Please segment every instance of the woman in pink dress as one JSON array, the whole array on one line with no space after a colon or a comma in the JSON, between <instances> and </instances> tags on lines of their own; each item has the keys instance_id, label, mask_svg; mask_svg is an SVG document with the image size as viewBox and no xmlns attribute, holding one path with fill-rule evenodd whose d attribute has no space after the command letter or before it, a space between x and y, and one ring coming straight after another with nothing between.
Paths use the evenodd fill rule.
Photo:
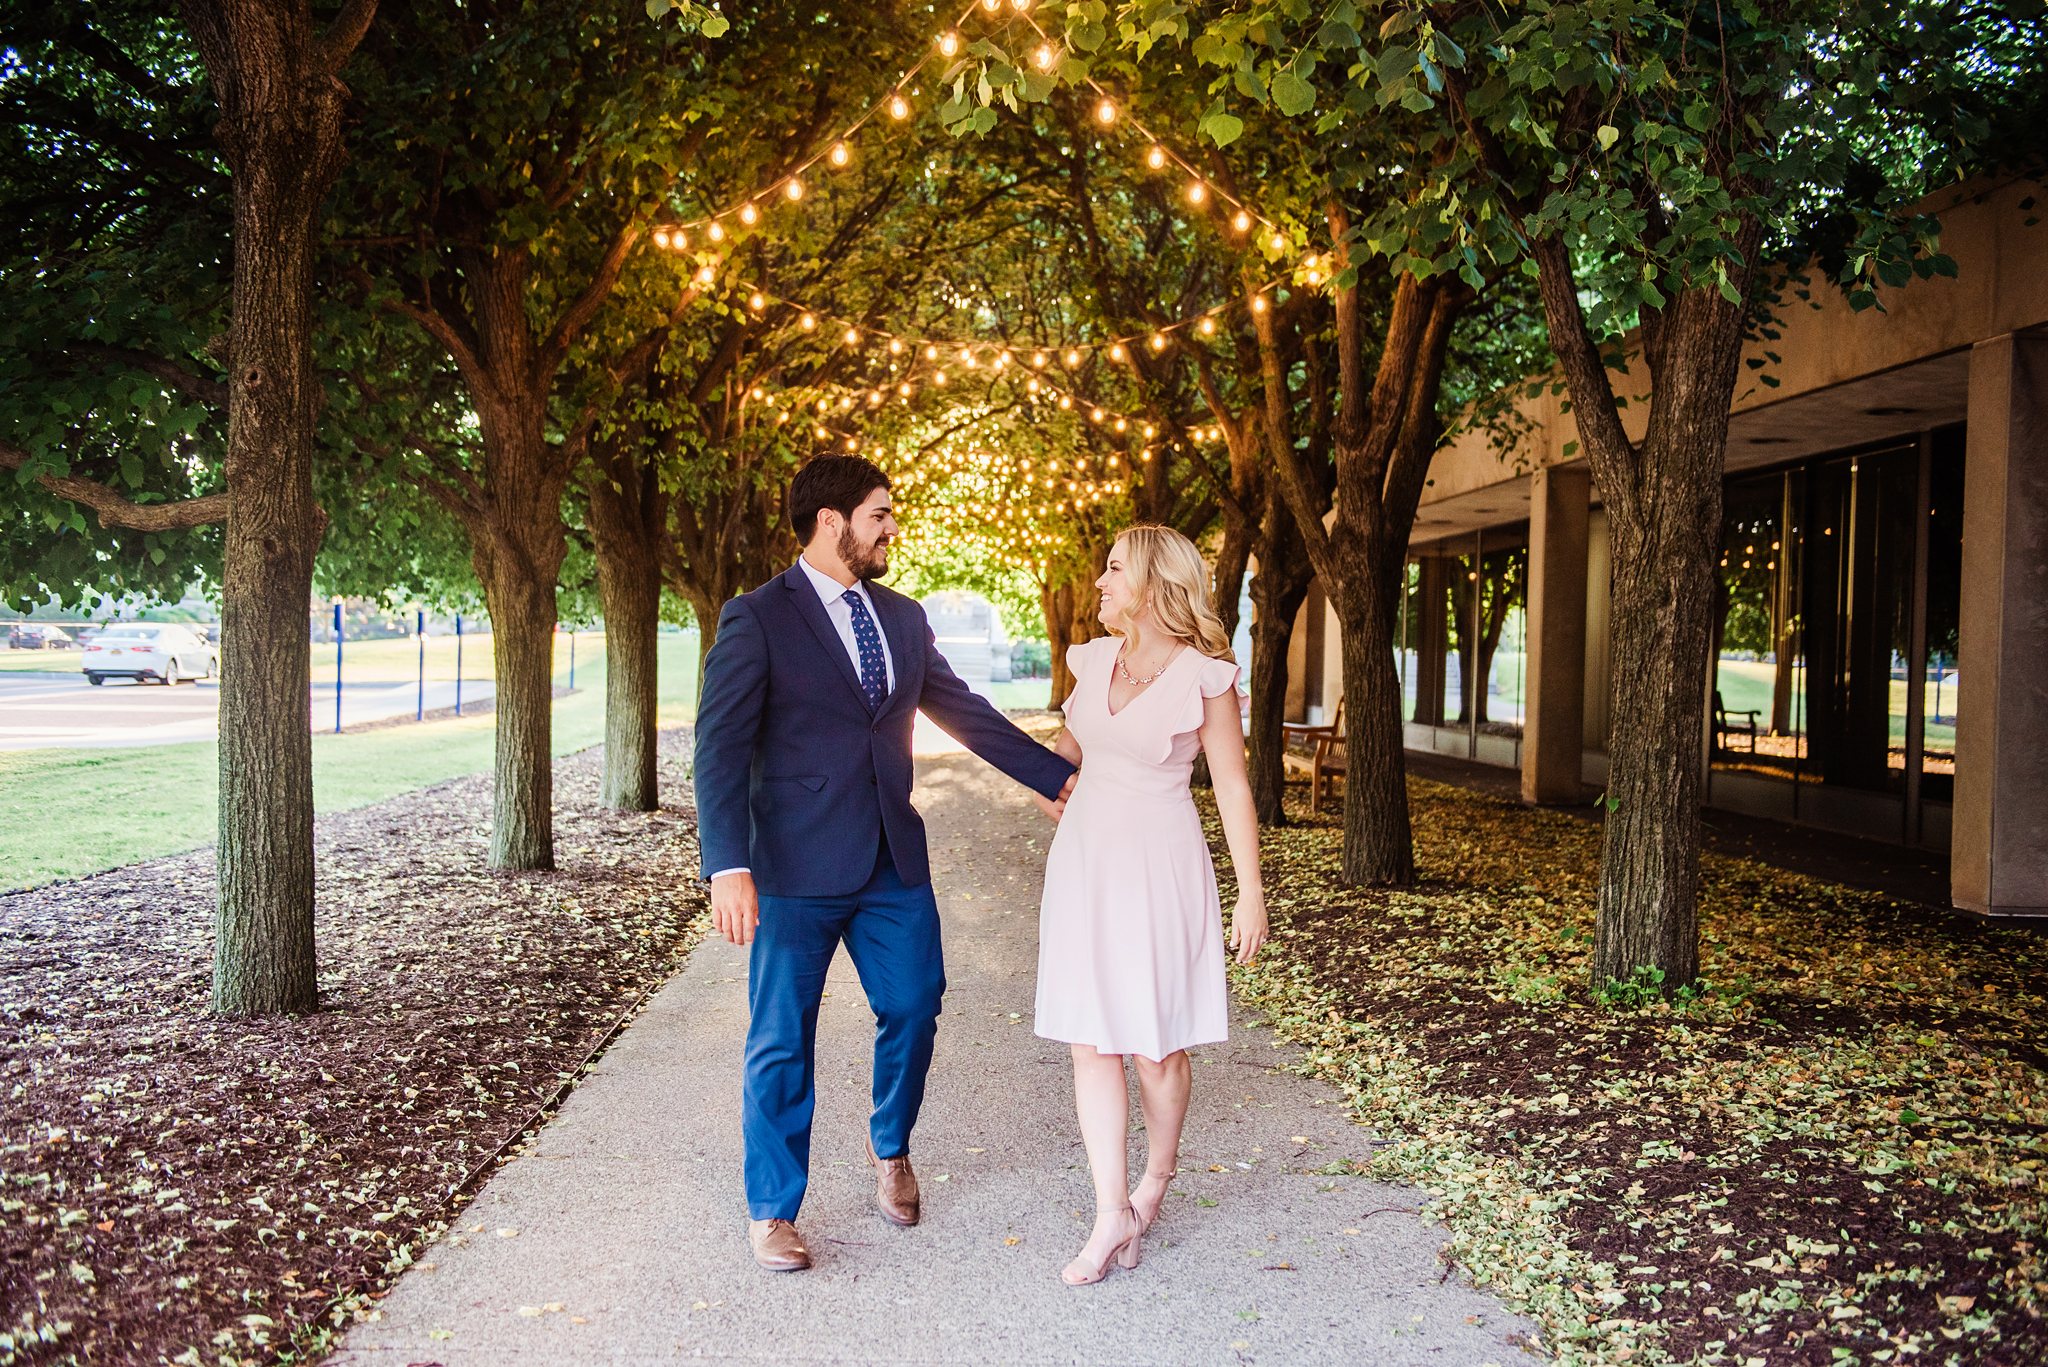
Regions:
<instances>
[{"instance_id":1,"label":"woman in pink dress","mask_svg":"<svg viewBox=\"0 0 2048 1367\"><path fill-rule=\"evenodd\" d=\"M1206 569L1194 545L1173 529L1140 524L1118 538L1099 581L1101 620L1114 634L1068 650L1076 687L1064 706L1067 725L1054 748L1081 769L1049 852L1041 911L1035 1032L1072 1046L1077 1110L1096 1189L1096 1218L1090 1239L1061 1276L1075 1286L1102 1280L1113 1260L1127 1268L1138 1266L1141 1237L1158 1214L1173 1176L1192 1083L1187 1048L1227 1039L1226 944L1215 873L1189 785L1193 757L1204 751L1240 890L1228 937L1240 963L1251 961L1268 933L1233 663L1221 623L1207 600ZM1149 1145L1148 1168L1134 1191L1128 1185L1126 1054L1135 1060Z\"/></svg>"}]
</instances>

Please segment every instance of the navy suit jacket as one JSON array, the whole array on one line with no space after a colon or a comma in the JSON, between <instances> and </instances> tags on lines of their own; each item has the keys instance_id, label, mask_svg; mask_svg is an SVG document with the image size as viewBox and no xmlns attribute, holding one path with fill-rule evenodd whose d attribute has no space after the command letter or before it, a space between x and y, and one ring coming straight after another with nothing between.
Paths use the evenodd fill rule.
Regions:
<instances>
[{"instance_id":1,"label":"navy suit jacket","mask_svg":"<svg viewBox=\"0 0 2048 1367\"><path fill-rule=\"evenodd\" d=\"M794 897L844 896L868 882L884 836L902 882L915 887L930 880L924 825L909 801L913 785L912 730L917 709L1002 772L1048 797L1055 797L1075 768L1014 725L955 676L939 650L919 602L874 583L867 585L894 664L895 688L871 711L849 654L806 575L795 565L762 587L725 604L706 664L696 719L694 785L704 875L746 866L762 895Z\"/></svg>"}]
</instances>

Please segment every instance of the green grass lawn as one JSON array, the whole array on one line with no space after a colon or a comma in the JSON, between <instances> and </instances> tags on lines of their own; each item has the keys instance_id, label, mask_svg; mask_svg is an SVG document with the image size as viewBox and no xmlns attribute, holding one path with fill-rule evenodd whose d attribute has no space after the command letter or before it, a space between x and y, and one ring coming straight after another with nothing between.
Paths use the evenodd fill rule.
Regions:
<instances>
[{"instance_id":1,"label":"green grass lawn","mask_svg":"<svg viewBox=\"0 0 2048 1367\"><path fill-rule=\"evenodd\" d=\"M75 649L65 650L12 650L0 645L0 672L43 672L80 673L81 652Z\"/></svg>"},{"instance_id":2,"label":"green grass lawn","mask_svg":"<svg viewBox=\"0 0 2048 1367\"><path fill-rule=\"evenodd\" d=\"M215 839L218 795L217 746L210 742L152 747L0 752L0 888L11 889L86 874L203 845ZM493 759L494 721L489 715L312 738L316 810L327 812L363 806L410 790L489 769ZM554 753L567 754L602 741L604 721L604 671L601 639L587 656L579 640L576 693L554 705ZM697 636L665 633L659 640L661 724L684 724L694 716ZM566 649L561 656L558 683L566 682Z\"/></svg>"}]
</instances>

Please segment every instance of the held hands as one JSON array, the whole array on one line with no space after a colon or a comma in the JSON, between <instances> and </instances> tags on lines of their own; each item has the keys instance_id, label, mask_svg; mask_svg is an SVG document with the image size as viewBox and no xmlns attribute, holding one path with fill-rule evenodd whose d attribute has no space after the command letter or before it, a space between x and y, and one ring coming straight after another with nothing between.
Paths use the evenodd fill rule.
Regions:
<instances>
[{"instance_id":1,"label":"held hands","mask_svg":"<svg viewBox=\"0 0 2048 1367\"><path fill-rule=\"evenodd\" d=\"M743 946L750 943L759 920L758 896L751 873L743 871L725 874L714 879L711 886L711 901L715 928L733 944Z\"/></svg>"},{"instance_id":2,"label":"held hands","mask_svg":"<svg viewBox=\"0 0 2048 1367\"><path fill-rule=\"evenodd\" d=\"M1033 799L1045 814L1056 823L1061 819L1068 799L1074 788L1078 777L1078 773L1069 776L1056 799L1049 799L1033 791Z\"/></svg>"},{"instance_id":3,"label":"held hands","mask_svg":"<svg viewBox=\"0 0 2048 1367\"><path fill-rule=\"evenodd\" d=\"M1236 951L1236 961L1241 965L1250 963L1269 936L1269 924L1262 891L1254 891L1240 897L1233 911L1228 939L1229 946Z\"/></svg>"}]
</instances>

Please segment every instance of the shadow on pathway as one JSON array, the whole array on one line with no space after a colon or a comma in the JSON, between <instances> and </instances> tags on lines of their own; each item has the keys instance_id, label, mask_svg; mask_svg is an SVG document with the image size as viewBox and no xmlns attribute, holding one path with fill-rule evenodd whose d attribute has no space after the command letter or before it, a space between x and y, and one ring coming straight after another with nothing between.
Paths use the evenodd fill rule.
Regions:
<instances>
[{"instance_id":1,"label":"shadow on pathway","mask_svg":"<svg viewBox=\"0 0 2048 1367\"><path fill-rule=\"evenodd\" d=\"M1313 1171L1368 1151L1369 1132L1348 1124L1336 1092L1280 1070L1290 1056L1237 1014L1231 1044L1199 1051L1182 1171L1140 1268L1088 1288L1066 1288L1057 1274L1085 1238L1094 1202L1073 1114L1067 1051L1032 1035L1036 902L1049 827L1021 790L969 755L921 758L918 803L928 818L951 982L925 1109L912 1148L924 1190L924 1223L901 1231L879 1219L862 1151L873 1019L842 950L821 1012L813 1184L799 1223L818 1262L809 1273L768 1274L749 1259L740 1179L739 1084L747 952L707 939L518 1160L507 1165L339 1352L335 1367L533 1363L654 1363L688 1359L861 1364L1431 1364L1483 1367L1521 1357L1508 1336L1533 1328L1445 1272L1440 1233L1413 1214L1420 1192ZM1142 1165L1142 1132L1133 1132L1133 1170Z\"/></svg>"}]
</instances>

